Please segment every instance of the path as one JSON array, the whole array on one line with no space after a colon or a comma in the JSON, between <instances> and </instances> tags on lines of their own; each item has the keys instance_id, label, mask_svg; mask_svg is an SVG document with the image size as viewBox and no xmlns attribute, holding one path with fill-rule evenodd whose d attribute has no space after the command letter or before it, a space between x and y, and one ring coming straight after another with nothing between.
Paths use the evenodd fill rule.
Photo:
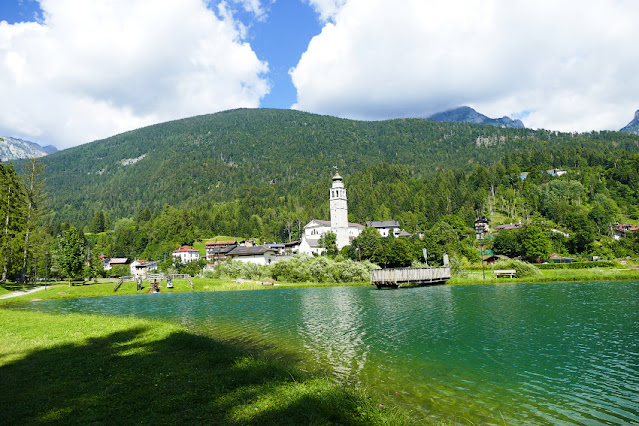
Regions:
<instances>
[{"instance_id":1,"label":"path","mask_svg":"<svg viewBox=\"0 0 639 426\"><path fill-rule=\"evenodd\" d=\"M0 295L0 299L4 299L14 297L20 296L32 293L41 290L46 289L44 288L46 287L42 286L41 287L37 287L29 290L23 291L18 291L14 292L1 296Z\"/></svg>"}]
</instances>

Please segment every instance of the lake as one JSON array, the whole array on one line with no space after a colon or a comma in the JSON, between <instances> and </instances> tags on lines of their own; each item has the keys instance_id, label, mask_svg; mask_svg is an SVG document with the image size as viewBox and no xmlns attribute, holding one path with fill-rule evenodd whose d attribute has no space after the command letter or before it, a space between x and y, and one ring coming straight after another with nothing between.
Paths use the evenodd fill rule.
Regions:
<instances>
[{"instance_id":1,"label":"lake","mask_svg":"<svg viewBox=\"0 0 639 426\"><path fill-rule=\"evenodd\" d=\"M379 290L363 287L299 288L255 291L155 294L32 302L26 307L45 312L63 313L70 312L123 315L174 320L200 331L227 338L248 338L294 351L309 362L323 367L341 380L363 383L385 404L402 406L421 418L436 421L486 423L639 424L639 281L623 282L591 282L441 286L394 290Z\"/></svg>"}]
</instances>

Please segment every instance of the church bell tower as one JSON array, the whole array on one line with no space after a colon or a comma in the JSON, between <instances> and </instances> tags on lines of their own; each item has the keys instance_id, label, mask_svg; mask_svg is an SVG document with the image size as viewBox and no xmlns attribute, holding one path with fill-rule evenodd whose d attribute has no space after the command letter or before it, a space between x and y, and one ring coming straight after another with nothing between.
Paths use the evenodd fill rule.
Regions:
<instances>
[{"instance_id":1,"label":"church bell tower","mask_svg":"<svg viewBox=\"0 0 639 426\"><path fill-rule=\"evenodd\" d=\"M336 244L339 251L346 245L350 244L348 229L349 225L348 220L348 212L346 190L344 186L343 179L337 171L336 172L332 179L332 186L330 190L330 213L331 231L336 234Z\"/></svg>"}]
</instances>

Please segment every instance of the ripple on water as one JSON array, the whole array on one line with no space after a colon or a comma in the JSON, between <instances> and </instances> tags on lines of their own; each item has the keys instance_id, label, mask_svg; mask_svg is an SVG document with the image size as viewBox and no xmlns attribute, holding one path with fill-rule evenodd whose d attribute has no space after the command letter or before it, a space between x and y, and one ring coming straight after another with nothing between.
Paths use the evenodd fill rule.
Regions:
<instances>
[{"instance_id":1,"label":"ripple on water","mask_svg":"<svg viewBox=\"0 0 639 426\"><path fill-rule=\"evenodd\" d=\"M378 291L368 288L319 288L260 291L169 294L47 301L30 304L27 308L55 312L79 312L169 319L231 338L246 336L265 344L274 341L292 348L300 348L307 358L331 369L339 379L362 381L388 399L387 403L405 405L432 421L468 419L476 423L639 423L639 282L611 283L600 282L514 285L443 286L393 291Z\"/></svg>"}]
</instances>

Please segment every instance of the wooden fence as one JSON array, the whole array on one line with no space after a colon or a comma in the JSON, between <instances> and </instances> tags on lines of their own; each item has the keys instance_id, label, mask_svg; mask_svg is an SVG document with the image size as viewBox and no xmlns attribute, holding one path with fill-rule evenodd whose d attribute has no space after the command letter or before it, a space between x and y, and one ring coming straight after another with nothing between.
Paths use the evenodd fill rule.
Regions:
<instances>
[{"instance_id":1,"label":"wooden fence","mask_svg":"<svg viewBox=\"0 0 639 426\"><path fill-rule=\"evenodd\" d=\"M375 285L379 288L384 287L395 287L425 285L433 284L444 283L451 278L450 266L443 267L423 268L399 268L379 269L371 271L371 284Z\"/></svg>"}]
</instances>

